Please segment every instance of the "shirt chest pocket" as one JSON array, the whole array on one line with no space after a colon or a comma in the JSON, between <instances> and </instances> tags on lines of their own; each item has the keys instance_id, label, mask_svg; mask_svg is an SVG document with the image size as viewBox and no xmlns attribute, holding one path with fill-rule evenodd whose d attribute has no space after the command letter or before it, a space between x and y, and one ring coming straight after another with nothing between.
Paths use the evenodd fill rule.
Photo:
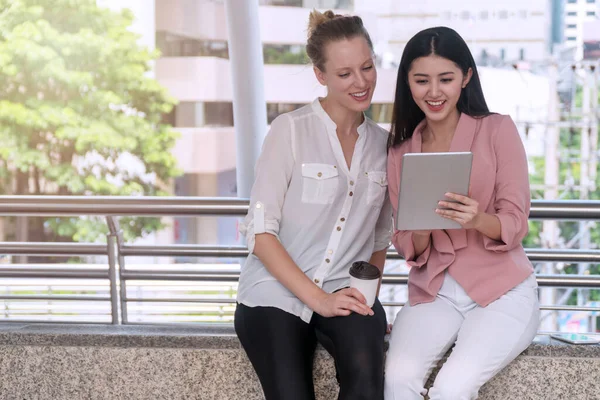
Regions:
<instances>
[{"instance_id":1,"label":"shirt chest pocket","mask_svg":"<svg viewBox=\"0 0 600 400\"><path fill-rule=\"evenodd\" d=\"M383 203L388 184L387 179L387 173L382 171L372 171L366 172L367 180L367 203L372 206L377 207L381 207Z\"/></svg>"},{"instance_id":2,"label":"shirt chest pocket","mask_svg":"<svg viewBox=\"0 0 600 400\"><path fill-rule=\"evenodd\" d=\"M339 181L338 177L339 173L335 165L312 163L302 164L302 202L316 204L332 204L336 196Z\"/></svg>"}]
</instances>

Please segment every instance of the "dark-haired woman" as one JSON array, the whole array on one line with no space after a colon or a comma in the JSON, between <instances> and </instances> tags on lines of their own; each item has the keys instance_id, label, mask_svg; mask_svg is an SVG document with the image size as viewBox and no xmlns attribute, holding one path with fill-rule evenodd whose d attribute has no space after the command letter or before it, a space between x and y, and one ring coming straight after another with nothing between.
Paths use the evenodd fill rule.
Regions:
<instances>
[{"instance_id":1,"label":"dark-haired woman","mask_svg":"<svg viewBox=\"0 0 600 400\"><path fill-rule=\"evenodd\" d=\"M410 153L472 151L473 161L469 197L448 193L435 212L460 224L462 230L394 231L392 242L411 268L409 276L409 301L397 315L386 360L385 400L417 400L428 394L430 400L468 400L477 398L480 387L526 349L535 336L539 323L539 308L536 278L521 243L528 231L530 200L527 159L518 131L509 116L490 113L486 104L474 60L464 40L453 29L438 27L419 32L405 46L398 74L388 164L389 189L392 206L397 205L403 154ZM424 385L436 364L454 344L453 349L427 394Z\"/></svg>"}]
</instances>

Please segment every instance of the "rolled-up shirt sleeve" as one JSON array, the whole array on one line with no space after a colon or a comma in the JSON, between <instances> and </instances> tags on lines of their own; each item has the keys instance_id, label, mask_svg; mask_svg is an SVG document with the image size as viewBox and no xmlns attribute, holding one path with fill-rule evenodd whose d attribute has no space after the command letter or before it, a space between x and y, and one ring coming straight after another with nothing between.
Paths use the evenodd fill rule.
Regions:
<instances>
[{"instance_id":1,"label":"rolled-up shirt sleeve","mask_svg":"<svg viewBox=\"0 0 600 400\"><path fill-rule=\"evenodd\" d=\"M249 211L240 227L240 233L246 237L247 245L250 253L254 252L255 234L269 233L278 238L279 228L284 200L292 174L294 163L294 158L292 148L292 126L289 117L285 114L278 117L272 122L271 127L263 143L262 150L257 162L255 170L255 180L251 191Z\"/></svg>"},{"instance_id":2,"label":"rolled-up shirt sleeve","mask_svg":"<svg viewBox=\"0 0 600 400\"><path fill-rule=\"evenodd\" d=\"M510 117L505 116L499 127L493 142L497 161L494 209L494 215L500 220L501 228L501 239L497 240L484 236L484 247L488 250L498 252L510 251L521 244L528 231L528 219L531 201L527 159L524 146L514 123Z\"/></svg>"},{"instance_id":3,"label":"rolled-up shirt sleeve","mask_svg":"<svg viewBox=\"0 0 600 400\"><path fill-rule=\"evenodd\" d=\"M431 250L431 239L425 250L419 256L415 257L415 250L412 238L412 232L398 230L394 229L391 241L398 253L403 256L408 265L412 267L421 267L426 264L429 258ZM388 165L387 169L388 183L388 188L393 214L394 227L397 213L399 190L399 178L401 175L401 164L396 162L397 153L393 148L388 155Z\"/></svg>"}]
</instances>

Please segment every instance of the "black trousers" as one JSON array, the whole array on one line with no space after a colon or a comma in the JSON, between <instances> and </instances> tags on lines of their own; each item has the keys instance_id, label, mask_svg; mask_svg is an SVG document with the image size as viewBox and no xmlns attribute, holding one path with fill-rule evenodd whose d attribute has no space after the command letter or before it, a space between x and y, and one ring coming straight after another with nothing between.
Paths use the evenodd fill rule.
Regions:
<instances>
[{"instance_id":1,"label":"black trousers","mask_svg":"<svg viewBox=\"0 0 600 400\"><path fill-rule=\"evenodd\" d=\"M377 299L373 307L374 316L363 316L355 313L342 317L325 318L315 313L308 324L303 322L300 318L274 307L249 307L238 303L235 313L235 330L260 380L266 400L315 400L313 382L313 361L315 349L318 341L331 354L335 361L337 377L340 388L338 400L383 400L384 338L387 323L385 313L380 303Z\"/></svg>"}]
</instances>

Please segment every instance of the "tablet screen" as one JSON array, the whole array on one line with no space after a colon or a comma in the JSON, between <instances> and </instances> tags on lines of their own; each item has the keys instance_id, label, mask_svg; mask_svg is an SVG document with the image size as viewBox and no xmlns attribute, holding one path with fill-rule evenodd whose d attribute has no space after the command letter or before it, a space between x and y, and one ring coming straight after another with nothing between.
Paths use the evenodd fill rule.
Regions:
<instances>
[{"instance_id":1,"label":"tablet screen","mask_svg":"<svg viewBox=\"0 0 600 400\"><path fill-rule=\"evenodd\" d=\"M403 156L398 201L398 210L396 220L396 229L401 230L459 229L463 228L458 223L438 215L435 211L440 200L450 200L445 197L445 193L450 192L464 195L468 195L472 161L472 152L446 152L444 153L408 153Z\"/></svg>"}]
</instances>

